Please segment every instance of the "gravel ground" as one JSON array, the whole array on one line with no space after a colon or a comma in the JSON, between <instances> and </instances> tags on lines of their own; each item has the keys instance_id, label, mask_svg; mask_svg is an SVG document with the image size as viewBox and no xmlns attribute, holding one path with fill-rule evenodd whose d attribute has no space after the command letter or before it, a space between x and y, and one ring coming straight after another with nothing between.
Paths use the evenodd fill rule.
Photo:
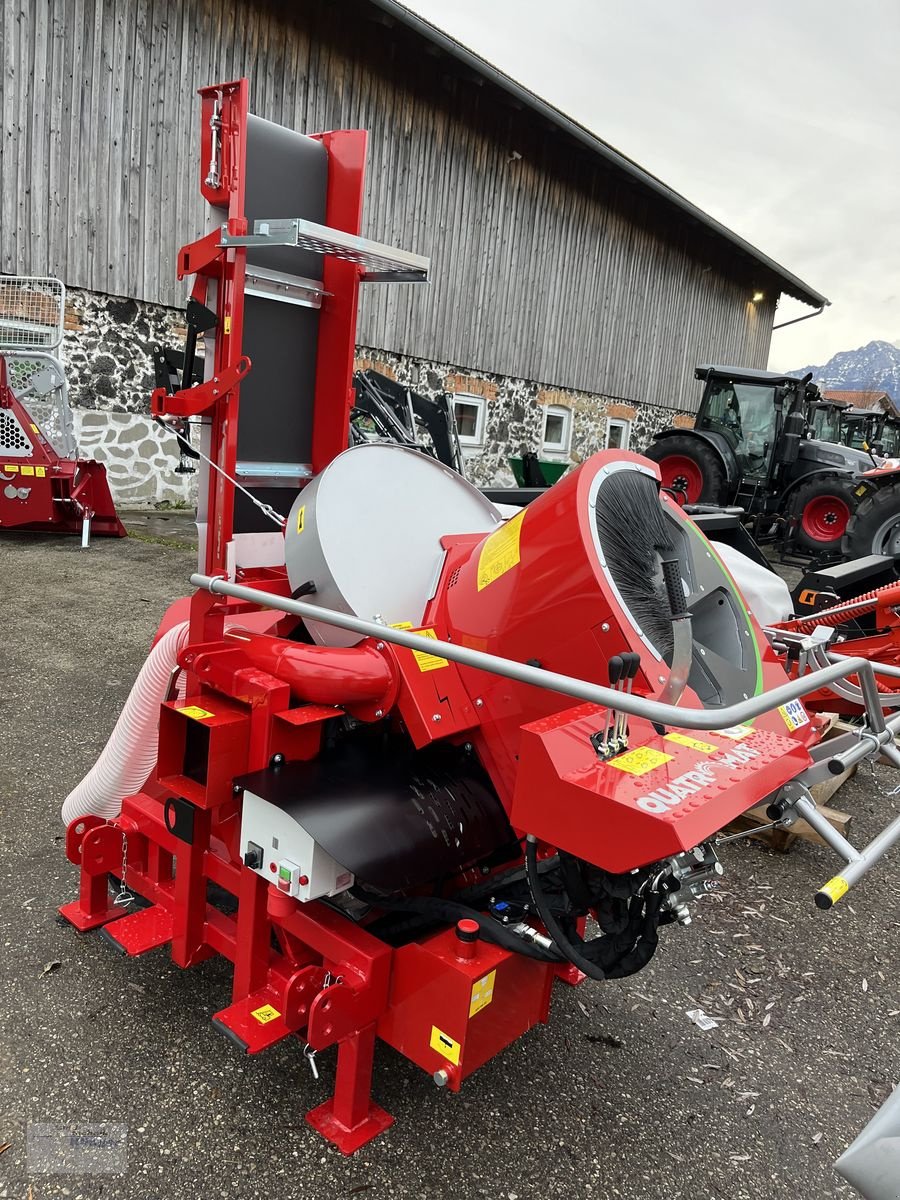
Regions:
<instances>
[{"instance_id":1,"label":"gravel ground","mask_svg":"<svg viewBox=\"0 0 900 1200\"><path fill-rule=\"evenodd\" d=\"M726 848L724 886L698 906L691 927L664 929L658 954L648 968L630 981L556 988L551 1024L533 1031L478 1072L453 1097L387 1047L377 1049L374 1095L398 1120L390 1132L347 1160L305 1126L303 1114L327 1096L334 1056L320 1055L322 1080L315 1084L296 1043L248 1059L212 1028L208 1017L228 1001L230 972L220 959L180 972L162 949L134 961L118 956L97 934L81 935L56 917L56 907L74 896L76 876L63 854L59 803L101 750L166 604L185 590L193 557L170 531L161 541L100 541L83 553L74 539L5 537L0 543L0 565L10 622L3 640L0 703L0 872L4 957L0 989L0 1197L156 1197L425 1198L625 1197L637 1200L819 1198L856 1195L834 1175L830 1163L857 1134L900 1077L897 858L879 865L861 888L829 914L813 908L813 891L835 871L829 852L804 844L784 857L751 840ZM127 1169L119 1174L72 1176L28 1173L24 1139L45 1123L121 1122L127 1135ZM857 839L868 838L891 817L893 776L861 774L839 793ZM700 1006L719 1023L704 1033L685 1014Z\"/></svg>"}]
</instances>

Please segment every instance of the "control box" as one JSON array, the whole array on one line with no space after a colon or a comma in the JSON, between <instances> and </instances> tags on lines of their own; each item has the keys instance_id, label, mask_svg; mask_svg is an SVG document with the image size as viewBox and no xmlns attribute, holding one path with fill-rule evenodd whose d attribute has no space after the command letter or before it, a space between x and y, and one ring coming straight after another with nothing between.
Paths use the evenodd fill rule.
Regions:
<instances>
[{"instance_id":1,"label":"control box","mask_svg":"<svg viewBox=\"0 0 900 1200\"><path fill-rule=\"evenodd\" d=\"M242 859L247 866L287 895L305 901L332 896L351 888L355 877L325 851L285 808L271 802L249 790L244 790L240 844Z\"/></svg>"}]
</instances>

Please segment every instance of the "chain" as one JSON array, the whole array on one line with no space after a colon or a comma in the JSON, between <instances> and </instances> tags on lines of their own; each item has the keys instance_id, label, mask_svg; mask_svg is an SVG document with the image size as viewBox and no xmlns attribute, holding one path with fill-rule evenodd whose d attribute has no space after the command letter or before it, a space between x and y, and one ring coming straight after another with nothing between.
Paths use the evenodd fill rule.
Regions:
<instances>
[{"instance_id":1,"label":"chain","mask_svg":"<svg viewBox=\"0 0 900 1200\"><path fill-rule=\"evenodd\" d=\"M123 832L122 839L122 862L120 880L120 889L113 901L114 906L127 907L134 901L134 897L128 890L126 884L127 862L127 837Z\"/></svg>"}]
</instances>

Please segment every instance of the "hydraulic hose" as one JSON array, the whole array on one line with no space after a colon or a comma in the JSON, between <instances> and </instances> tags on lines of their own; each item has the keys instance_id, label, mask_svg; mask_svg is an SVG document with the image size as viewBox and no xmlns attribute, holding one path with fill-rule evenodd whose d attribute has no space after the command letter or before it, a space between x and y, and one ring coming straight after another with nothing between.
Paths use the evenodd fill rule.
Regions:
<instances>
[{"instance_id":1,"label":"hydraulic hose","mask_svg":"<svg viewBox=\"0 0 900 1200\"><path fill-rule=\"evenodd\" d=\"M62 820L67 825L83 816L94 815L109 821L119 815L123 798L140 791L157 761L159 709L167 694L179 651L187 642L189 623L184 622L167 631L151 650L137 677L105 748L89 772L67 797L62 808Z\"/></svg>"},{"instance_id":2,"label":"hydraulic hose","mask_svg":"<svg viewBox=\"0 0 900 1200\"><path fill-rule=\"evenodd\" d=\"M527 876L533 898L539 914L549 935L565 957L588 977L597 980L605 980L607 976L600 966L593 962L568 940L546 898L539 876L537 854L537 842L532 835L527 835L525 855Z\"/></svg>"}]
</instances>

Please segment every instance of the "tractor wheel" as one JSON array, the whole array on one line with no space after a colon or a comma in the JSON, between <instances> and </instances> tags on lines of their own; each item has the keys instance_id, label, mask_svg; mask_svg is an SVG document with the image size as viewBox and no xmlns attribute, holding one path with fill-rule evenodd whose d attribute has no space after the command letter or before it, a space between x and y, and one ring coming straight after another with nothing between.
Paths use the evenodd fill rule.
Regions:
<instances>
[{"instance_id":1,"label":"tractor wheel","mask_svg":"<svg viewBox=\"0 0 900 1200\"><path fill-rule=\"evenodd\" d=\"M808 482L799 485L793 497L791 507L797 518L796 546L803 551L815 554L840 550L843 538L847 531L858 502L848 485L848 478L837 474L814 475Z\"/></svg>"},{"instance_id":2,"label":"tractor wheel","mask_svg":"<svg viewBox=\"0 0 900 1200\"><path fill-rule=\"evenodd\" d=\"M662 487L673 491L678 498L689 504L701 503L718 504L722 502L725 485L725 470L714 449L698 437L687 434L664 438L654 443L644 452L645 456L659 465L662 478Z\"/></svg>"},{"instance_id":3,"label":"tractor wheel","mask_svg":"<svg viewBox=\"0 0 900 1200\"><path fill-rule=\"evenodd\" d=\"M847 560L873 554L899 556L900 552L900 485L887 485L872 493L860 503L849 523L842 544L842 550Z\"/></svg>"}]
</instances>

